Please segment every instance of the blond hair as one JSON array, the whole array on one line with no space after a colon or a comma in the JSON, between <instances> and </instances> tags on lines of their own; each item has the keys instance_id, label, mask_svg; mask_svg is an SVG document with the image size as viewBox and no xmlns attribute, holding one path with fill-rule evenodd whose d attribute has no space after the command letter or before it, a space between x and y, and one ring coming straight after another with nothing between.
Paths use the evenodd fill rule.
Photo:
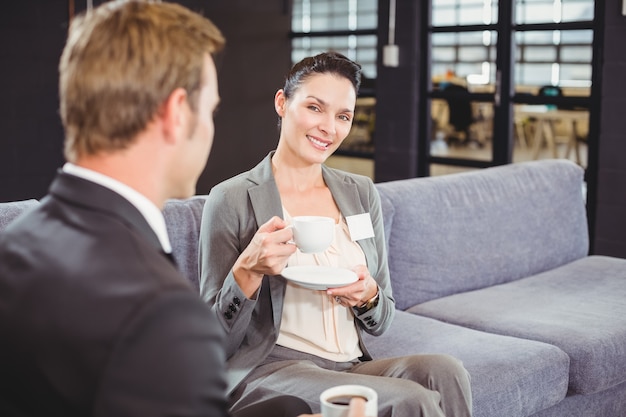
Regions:
<instances>
[{"instance_id":1,"label":"blond hair","mask_svg":"<svg viewBox=\"0 0 626 417\"><path fill-rule=\"evenodd\" d=\"M219 29L209 20L177 4L131 0L120 0L106 3L73 20L59 66L60 113L65 130L65 157L72 162L79 156L122 149L128 146L156 115L161 105L177 87L187 90L189 103L193 111L197 110L199 89L203 86L202 71L205 54L214 54L222 49L225 41Z\"/></svg>"}]
</instances>

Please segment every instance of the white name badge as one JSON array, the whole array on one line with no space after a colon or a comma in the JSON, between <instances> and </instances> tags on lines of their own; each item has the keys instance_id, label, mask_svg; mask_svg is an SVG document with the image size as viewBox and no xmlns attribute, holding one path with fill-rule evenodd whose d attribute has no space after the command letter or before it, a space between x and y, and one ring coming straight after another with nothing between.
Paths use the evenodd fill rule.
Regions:
<instances>
[{"instance_id":1,"label":"white name badge","mask_svg":"<svg viewBox=\"0 0 626 417\"><path fill-rule=\"evenodd\" d=\"M346 219L347 224L352 241L356 241L364 239L371 238L375 236L371 219L370 213L363 213L357 215L347 216Z\"/></svg>"}]
</instances>

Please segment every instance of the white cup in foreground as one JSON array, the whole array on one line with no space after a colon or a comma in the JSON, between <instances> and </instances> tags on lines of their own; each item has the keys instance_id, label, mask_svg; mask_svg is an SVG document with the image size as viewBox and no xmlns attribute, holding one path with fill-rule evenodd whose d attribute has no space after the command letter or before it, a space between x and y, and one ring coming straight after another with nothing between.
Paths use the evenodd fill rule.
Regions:
<instances>
[{"instance_id":1,"label":"white cup in foreground","mask_svg":"<svg viewBox=\"0 0 626 417\"><path fill-rule=\"evenodd\" d=\"M355 397L360 397L366 400L365 417L377 417L378 412L377 399L377 394L374 389L360 385L341 385L327 389L320 395L321 409L323 417L347 417L349 412L349 404L351 399Z\"/></svg>"},{"instance_id":2,"label":"white cup in foreground","mask_svg":"<svg viewBox=\"0 0 626 417\"><path fill-rule=\"evenodd\" d=\"M297 247L304 253L319 253L325 251L332 242L334 237L334 232L335 220L329 217L317 216L297 216L292 219L293 233L294 237L293 239Z\"/></svg>"}]
</instances>

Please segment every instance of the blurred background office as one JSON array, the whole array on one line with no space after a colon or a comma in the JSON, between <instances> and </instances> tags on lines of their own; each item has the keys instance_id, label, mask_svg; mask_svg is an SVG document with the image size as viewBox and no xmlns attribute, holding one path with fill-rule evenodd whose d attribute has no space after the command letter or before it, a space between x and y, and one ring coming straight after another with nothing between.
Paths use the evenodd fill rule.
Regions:
<instances>
[{"instance_id":1,"label":"blurred background office","mask_svg":"<svg viewBox=\"0 0 626 417\"><path fill-rule=\"evenodd\" d=\"M216 138L213 152L196 192L203 195L217 182L250 168L277 144L277 131L272 99L291 63L322 50L336 49L362 64L365 77L351 134L328 164L370 176L377 181L453 173L520 161L554 157L570 159L586 168L586 189L582 191L587 201L592 253L626 257L626 139L624 132L626 85L622 79L626 65L626 22L622 0L265 0L175 0L212 18L229 39L226 51L218 58L222 104L216 118ZM43 197L56 169L62 165L63 134L58 115L57 92L57 65L71 17L104 0L25 0L4 3L0 15L0 85L4 94L0 115L0 201Z\"/></svg>"}]
</instances>

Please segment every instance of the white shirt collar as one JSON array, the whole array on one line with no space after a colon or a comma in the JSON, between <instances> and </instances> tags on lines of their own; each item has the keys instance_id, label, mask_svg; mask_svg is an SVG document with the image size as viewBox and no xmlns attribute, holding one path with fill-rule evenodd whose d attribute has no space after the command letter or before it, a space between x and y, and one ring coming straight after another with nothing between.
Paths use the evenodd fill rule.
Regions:
<instances>
[{"instance_id":1,"label":"white shirt collar","mask_svg":"<svg viewBox=\"0 0 626 417\"><path fill-rule=\"evenodd\" d=\"M130 202L144 217L155 233L165 253L171 253L172 250L163 215L160 209L145 196L123 183L101 173L69 163L65 163L63 167L64 172L84 179L93 182L109 189L117 193Z\"/></svg>"}]
</instances>

